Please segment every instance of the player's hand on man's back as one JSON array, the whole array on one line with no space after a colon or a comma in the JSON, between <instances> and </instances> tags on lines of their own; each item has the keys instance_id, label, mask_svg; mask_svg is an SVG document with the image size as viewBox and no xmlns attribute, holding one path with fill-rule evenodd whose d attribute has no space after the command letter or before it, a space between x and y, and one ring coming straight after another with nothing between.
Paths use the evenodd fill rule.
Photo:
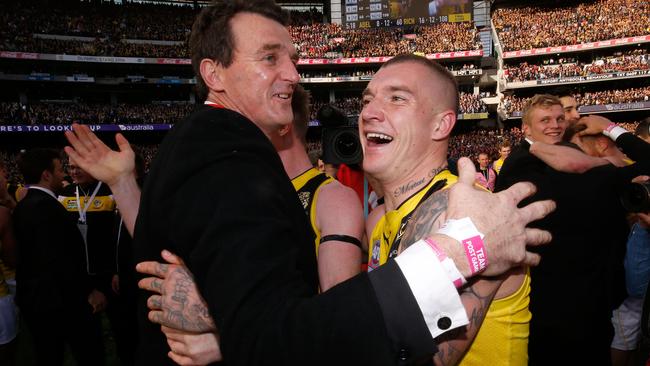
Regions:
<instances>
[{"instance_id":1,"label":"player's hand on man's back","mask_svg":"<svg viewBox=\"0 0 650 366\"><path fill-rule=\"evenodd\" d=\"M476 189L474 185L475 170L473 162L466 158L461 158L458 163L459 171L459 181L449 190L449 202L446 214L446 219L460 219L469 217L480 233L484 234L483 240L488 263L483 275L493 276L501 274L511 268L521 265L537 265L540 260L540 256L527 250L527 246L535 246L551 242L551 234L547 231L525 227L531 222L543 218L555 209L555 202L548 200L535 202L521 208L516 207L518 203L535 192L535 187L530 183L518 183L506 190L498 193L492 193ZM465 254L457 252L453 258L461 273L469 275L467 259L461 259Z\"/></svg>"}]
</instances>

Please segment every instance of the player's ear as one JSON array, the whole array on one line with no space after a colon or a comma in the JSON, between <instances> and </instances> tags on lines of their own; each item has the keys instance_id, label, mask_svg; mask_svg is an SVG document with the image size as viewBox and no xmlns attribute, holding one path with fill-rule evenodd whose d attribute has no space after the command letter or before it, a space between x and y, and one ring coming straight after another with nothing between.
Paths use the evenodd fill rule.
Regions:
<instances>
[{"instance_id":1,"label":"player's ear","mask_svg":"<svg viewBox=\"0 0 650 366\"><path fill-rule=\"evenodd\" d=\"M431 139L437 141L447 139L454 127L456 122L456 113L451 110L446 110L436 115L432 124Z\"/></svg>"}]
</instances>

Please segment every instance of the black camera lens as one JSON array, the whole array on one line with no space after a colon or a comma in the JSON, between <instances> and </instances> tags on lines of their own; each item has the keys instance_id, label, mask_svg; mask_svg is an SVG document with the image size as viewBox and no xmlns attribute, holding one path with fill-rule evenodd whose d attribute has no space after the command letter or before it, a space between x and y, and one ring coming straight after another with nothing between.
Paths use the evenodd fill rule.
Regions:
<instances>
[{"instance_id":1,"label":"black camera lens","mask_svg":"<svg viewBox=\"0 0 650 366\"><path fill-rule=\"evenodd\" d=\"M358 141L358 137L356 134L349 132L351 133L343 133L339 135L336 141L336 149L341 156L353 156L357 154L360 147Z\"/></svg>"},{"instance_id":2,"label":"black camera lens","mask_svg":"<svg viewBox=\"0 0 650 366\"><path fill-rule=\"evenodd\" d=\"M642 183L631 183L625 187L621 194L621 202L623 206L628 212L641 213L646 213L650 212L650 181Z\"/></svg>"},{"instance_id":3,"label":"black camera lens","mask_svg":"<svg viewBox=\"0 0 650 366\"><path fill-rule=\"evenodd\" d=\"M337 128L324 128L322 139L323 147L323 161L327 163L338 164L344 163L349 165L361 163L362 157L362 151L357 129L354 127L341 127Z\"/></svg>"}]
</instances>

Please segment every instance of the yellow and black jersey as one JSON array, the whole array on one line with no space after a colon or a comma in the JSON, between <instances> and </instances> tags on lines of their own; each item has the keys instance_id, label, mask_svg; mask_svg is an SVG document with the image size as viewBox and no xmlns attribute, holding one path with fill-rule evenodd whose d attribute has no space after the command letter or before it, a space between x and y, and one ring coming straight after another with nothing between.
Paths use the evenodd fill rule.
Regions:
<instances>
[{"instance_id":1,"label":"yellow and black jersey","mask_svg":"<svg viewBox=\"0 0 650 366\"><path fill-rule=\"evenodd\" d=\"M457 177L445 169L439 173L424 187L405 200L397 209L386 212L379 220L373 229L369 244L368 270L370 271L387 262L389 258L396 257L401 239L407 224L412 214L419 205L423 201L435 192L447 188L457 182Z\"/></svg>"},{"instance_id":2,"label":"yellow and black jersey","mask_svg":"<svg viewBox=\"0 0 650 366\"><path fill-rule=\"evenodd\" d=\"M530 277L527 271L522 285L512 294L504 298L494 300L491 304L480 330L470 348L461 361L459 365L482 365L486 359L494 360L495 365L527 365L527 344L531 314L528 307L530 288ZM402 236L415 209L432 194L437 191L448 188L457 182L457 177L445 170L436 175L428 185L404 201L397 209L384 214L373 229L370 241L369 270L376 268L396 256Z\"/></svg>"},{"instance_id":3,"label":"yellow and black jersey","mask_svg":"<svg viewBox=\"0 0 650 366\"><path fill-rule=\"evenodd\" d=\"M321 172L315 168L311 168L293 179L292 180L293 187L296 191L304 209L310 221L315 245L316 254L318 257L318 252L321 236L320 230L317 228L316 221L316 202L321 188L326 185L334 181L334 179Z\"/></svg>"}]
</instances>

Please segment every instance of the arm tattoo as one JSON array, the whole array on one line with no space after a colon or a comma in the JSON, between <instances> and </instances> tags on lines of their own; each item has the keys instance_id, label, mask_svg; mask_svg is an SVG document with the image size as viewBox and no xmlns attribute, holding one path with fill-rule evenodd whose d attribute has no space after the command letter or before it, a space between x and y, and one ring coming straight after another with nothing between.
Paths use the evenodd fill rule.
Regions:
<instances>
[{"instance_id":1,"label":"arm tattoo","mask_svg":"<svg viewBox=\"0 0 650 366\"><path fill-rule=\"evenodd\" d=\"M466 287L462 290L460 295L463 303L468 312L469 323L465 326L445 333L437 338L439 350L434 356L434 362L438 365L454 365L458 363L470 347L470 346L463 343L473 340L482 323L499 286L494 286L489 289L482 289L477 286L472 285Z\"/></svg>"},{"instance_id":2,"label":"arm tattoo","mask_svg":"<svg viewBox=\"0 0 650 366\"><path fill-rule=\"evenodd\" d=\"M448 190L443 190L434 193L419 205L411 217L404 234L401 238L399 252L401 252L418 240L422 239L434 233L436 229L440 227L442 223L438 222L441 214L445 212L448 206Z\"/></svg>"}]
</instances>

